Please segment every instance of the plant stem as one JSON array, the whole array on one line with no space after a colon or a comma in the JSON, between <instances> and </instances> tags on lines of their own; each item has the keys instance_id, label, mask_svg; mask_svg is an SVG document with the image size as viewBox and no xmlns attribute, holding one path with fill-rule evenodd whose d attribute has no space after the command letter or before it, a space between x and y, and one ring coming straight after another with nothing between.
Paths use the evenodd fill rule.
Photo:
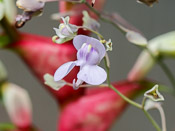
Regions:
<instances>
[{"instance_id":1,"label":"plant stem","mask_svg":"<svg viewBox=\"0 0 175 131\"><path fill-rule=\"evenodd\" d=\"M94 8L85 0L83 0L82 3L83 3L93 12L103 21L113 25L115 27L119 30L124 34L126 33L122 30L120 28L115 22L106 18L98 11Z\"/></svg>"},{"instance_id":2,"label":"plant stem","mask_svg":"<svg viewBox=\"0 0 175 131\"><path fill-rule=\"evenodd\" d=\"M147 111L143 109L143 111L152 124L156 129L158 131L162 131L160 127L159 126L152 117Z\"/></svg>"},{"instance_id":3,"label":"plant stem","mask_svg":"<svg viewBox=\"0 0 175 131\"><path fill-rule=\"evenodd\" d=\"M139 104L131 100L127 97L125 96L113 86L111 85L109 77L109 67L107 65L107 61L105 56L105 64L107 72L107 81L109 88L110 88L114 91L122 98L127 102L132 105L140 109L142 109L146 116L150 121L154 127L155 127L157 131L161 131L160 127L159 126L156 122L151 116L144 108L144 106L143 108L146 98L143 100L142 105Z\"/></svg>"},{"instance_id":4,"label":"plant stem","mask_svg":"<svg viewBox=\"0 0 175 131\"><path fill-rule=\"evenodd\" d=\"M14 26L10 25L10 24L5 16L0 22L0 24L4 30L6 34L6 36L7 34L10 40L10 42L14 42L18 40L19 36L19 35L17 31Z\"/></svg>"},{"instance_id":5,"label":"plant stem","mask_svg":"<svg viewBox=\"0 0 175 131\"><path fill-rule=\"evenodd\" d=\"M169 79L173 87L175 88L175 80L173 75L167 65L160 59L158 59L159 66L160 66Z\"/></svg>"},{"instance_id":6,"label":"plant stem","mask_svg":"<svg viewBox=\"0 0 175 131\"><path fill-rule=\"evenodd\" d=\"M81 88L92 87L97 87L97 85L93 85L86 84L78 86ZM98 85L98 87L107 87L109 85L107 84L102 84ZM73 84L68 82L67 83L66 85L73 87Z\"/></svg>"},{"instance_id":7,"label":"plant stem","mask_svg":"<svg viewBox=\"0 0 175 131\"><path fill-rule=\"evenodd\" d=\"M163 59L157 58L155 57L153 53L152 53L148 47L145 47L146 51L151 55L152 59L153 59L158 62L158 64L164 72L170 81L174 89L175 89L175 80L173 75L168 67L162 60Z\"/></svg>"},{"instance_id":8,"label":"plant stem","mask_svg":"<svg viewBox=\"0 0 175 131\"><path fill-rule=\"evenodd\" d=\"M143 108L146 98L143 100L142 105L139 104L131 100L127 97L125 96L118 90L112 85L111 84L109 76L109 68L107 64L107 61L106 56L104 60L105 60L105 65L107 73L107 81L109 88L110 88L114 91L122 98L127 102L132 105L142 110L143 110L143 111L148 119L149 119L152 124L156 129L157 131L161 131L160 127L159 126L156 122L151 116L144 108L144 106Z\"/></svg>"},{"instance_id":9,"label":"plant stem","mask_svg":"<svg viewBox=\"0 0 175 131\"><path fill-rule=\"evenodd\" d=\"M136 107L141 109L143 107L141 105L131 100L127 97L124 95L112 85L111 84L109 76L109 68L107 64L107 60L105 56L105 63L107 74L107 81L109 88L111 88L113 90L121 97L127 102L132 105Z\"/></svg>"},{"instance_id":10,"label":"plant stem","mask_svg":"<svg viewBox=\"0 0 175 131\"><path fill-rule=\"evenodd\" d=\"M158 111L159 110L161 118L162 124L162 131L166 131L166 120L164 111L161 105L160 105L158 106L157 107Z\"/></svg>"},{"instance_id":11,"label":"plant stem","mask_svg":"<svg viewBox=\"0 0 175 131\"><path fill-rule=\"evenodd\" d=\"M89 31L97 35L100 39L104 40L104 37L98 32L89 28L82 26L80 26L78 27Z\"/></svg>"},{"instance_id":12,"label":"plant stem","mask_svg":"<svg viewBox=\"0 0 175 131\"><path fill-rule=\"evenodd\" d=\"M140 109L142 109L145 114L150 121L156 129L157 131L161 131L161 130L157 123L156 122L151 116L144 108L143 105L144 107L145 101L146 99L143 100L142 105L139 104L131 100L127 97L124 95L112 85L111 84L109 76L109 68L106 56L104 59L105 61L105 65L107 73L107 81L109 88L110 88L114 91L122 98L127 102L132 105ZM119 27L115 22L108 19L102 16L100 12L99 12L90 5L86 0L82 0L81 3L83 3L93 12L102 20L106 22L111 24L119 30L124 34L125 34L125 32L119 28ZM97 34L101 39L103 37L101 37Z\"/></svg>"},{"instance_id":13,"label":"plant stem","mask_svg":"<svg viewBox=\"0 0 175 131\"><path fill-rule=\"evenodd\" d=\"M145 97L144 96L142 103L142 107L144 110L145 103L147 98Z\"/></svg>"}]
</instances>

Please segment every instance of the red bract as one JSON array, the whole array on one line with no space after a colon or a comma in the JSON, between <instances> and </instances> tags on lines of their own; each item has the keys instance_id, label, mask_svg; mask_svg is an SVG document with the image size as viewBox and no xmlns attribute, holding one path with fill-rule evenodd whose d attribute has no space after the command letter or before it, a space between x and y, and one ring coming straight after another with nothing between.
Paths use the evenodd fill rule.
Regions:
<instances>
[{"instance_id":1,"label":"red bract","mask_svg":"<svg viewBox=\"0 0 175 131\"><path fill-rule=\"evenodd\" d=\"M60 45L53 43L51 39L46 37L44 37L28 34L25 34L21 35L21 40L15 43L11 44L13 46L9 47L12 48L16 50L27 64L41 81L43 83L44 83L43 78L44 73L49 73L53 75L57 68L66 62L71 61L76 59L76 50L70 42ZM56 91L47 86L47 88L60 102L67 101L70 99L72 100L77 97L81 94L82 94L83 89L78 90L76 91L71 88L73 87L66 86L63 88L59 90L61 91ZM76 76L78 70L76 67L65 79L66 81L71 82Z\"/></svg>"},{"instance_id":2,"label":"red bract","mask_svg":"<svg viewBox=\"0 0 175 131\"><path fill-rule=\"evenodd\" d=\"M27 128L19 128L11 130L8 131L42 131L40 130L35 127L29 127ZM5 129L5 131L6 131L6 130Z\"/></svg>"},{"instance_id":3,"label":"red bract","mask_svg":"<svg viewBox=\"0 0 175 131\"><path fill-rule=\"evenodd\" d=\"M93 89L88 89L85 95L77 100L67 105L62 111L59 122L58 123L58 130L61 131L105 131L109 129L114 121L118 118L123 111L127 104L123 99L112 90L108 88L91 88ZM119 91L125 95L130 98L132 98L138 94L138 91L142 89L140 84L134 83L130 83L126 81L122 82L113 84Z\"/></svg>"}]
</instances>

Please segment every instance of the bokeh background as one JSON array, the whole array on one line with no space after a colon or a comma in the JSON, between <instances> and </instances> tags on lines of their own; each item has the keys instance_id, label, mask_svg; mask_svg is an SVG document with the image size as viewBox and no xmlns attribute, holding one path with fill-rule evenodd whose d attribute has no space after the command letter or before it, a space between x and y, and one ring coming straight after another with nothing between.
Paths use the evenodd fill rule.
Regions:
<instances>
[{"instance_id":1,"label":"bokeh background","mask_svg":"<svg viewBox=\"0 0 175 131\"><path fill-rule=\"evenodd\" d=\"M56 103L49 94L42 86L29 70L22 60L15 54L6 50L0 50L0 58L4 63L7 68L9 75L9 80L25 88L29 91L32 100L33 106L33 119L34 123L44 131L56 131L56 126L59 115L59 107L57 107ZM175 0L159 0L159 3L154 5L152 8L146 6L142 4L138 4L135 0L108 0L105 6L105 10L109 12L117 12L121 15L131 23L143 32L148 39L150 39L158 35L171 31L175 29L175 19L174 15L175 9ZM101 27L100 32L107 38L111 38L113 42L113 51L109 53L111 61L111 77L112 81L117 81L122 80L127 78L127 74L132 67L141 51L126 40L124 36L117 30L112 27L111 25L101 22ZM147 119L143 113L143 112L135 108L136 107L129 106L119 120L116 121L110 131L154 131L155 129ZM53 27L58 27L59 23L50 19L50 14L58 12L58 7L56 3L52 2L46 4L43 15L40 17L36 17L29 22L22 28L19 30L26 32L48 36L52 36L56 33L53 31ZM167 123L167 131L175 131L175 98L171 96L164 94L165 98L165 102L163 104L164 109L166 113ZM169 81L157 64L153 69L148 75L148 77L161 82L171 87ZM0 105L0 122L8 122L10 121L3 106ZM166 61L174 74L175 76L175 60L170 59ZM151 112L160 125L160 119L158 111L151 111ZM141 102L142 96L135 101Z\"/></svg>"}]
</instances>

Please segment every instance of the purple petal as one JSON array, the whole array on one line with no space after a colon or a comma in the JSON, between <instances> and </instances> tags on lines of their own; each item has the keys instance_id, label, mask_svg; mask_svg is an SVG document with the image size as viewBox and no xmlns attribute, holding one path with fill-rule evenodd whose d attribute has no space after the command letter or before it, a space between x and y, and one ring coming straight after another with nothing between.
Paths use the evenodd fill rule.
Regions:
<instances>
[{"instance_id":1,"label":"purple petal","mask_svg":"<svg viewBox=\"0 0 175 131\"><path fill-rule=\"evenodd\" d=\"M100 61L105 55L106 51L104 45L98 40L92 37L84 36L86 35L77 35L73 40L74 47L78 50L79 50L84 43L91 44L93 48L95 48L98 52L100 57Z\"/></svg>"},{"instance_id":2,"label":"purple petal","mask_svg":"<svg viewBox=\"0 0 175 131\"><path fill-rule=\"evenodd\" d=\"M54 75L54 81L58 81L62 79L75 67L76 63L77 62L72 61L74 62L68 62L59 67L56 71Z\"/></svg>"},{"instance_id":3,"label":"purple petal","mask_svg":"<svg viewBox=\"0 0 175 131\"><path fill-rule=\"evenodd\" d=\"M107 76L107 75L104 69L96 65L85 65L80 71L77 75L77 78L84 81L89 84L93 85L97 85L101 84L106 80Z\"/></svg>"}]
</instances>

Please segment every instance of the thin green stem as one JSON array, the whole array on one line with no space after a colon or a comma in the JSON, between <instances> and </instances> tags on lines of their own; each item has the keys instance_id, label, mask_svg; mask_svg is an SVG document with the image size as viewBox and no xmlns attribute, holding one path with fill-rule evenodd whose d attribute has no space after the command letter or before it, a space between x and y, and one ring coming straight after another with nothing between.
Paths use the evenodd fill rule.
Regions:
<instances>
[{"instance_id":1,"label":"thin green stem","mask_svg":"<svg viewBox=\"0 0 175 131\"><path fill-rule=\"evenodd\" d=\"M114 91L122 98L127 102L132 105L140 109L142 109L146 116L150 121L154 127L155 127L157 131L161 131L161 130L157 123L156 122L146 110L144 110L144 107L143 107L145 103L146 98L143 99L142 105L139 104L131 100L127 97L125 96L112 85L111 86L109 75L109 67L107 65L107 61L105 57L105 63L107 74L107 81L109 88L110 88Z\"/></svg>"},{"instance_id":2,"label":"thin green stem","mask_svg":"<svg viewBox=\"0 0 175 131\"><path fill-rule=\"evenodd\" d=\"M18 40L19 36L18 32L17 31L14 26L10 25L10 24L5 16L0 22L0 24L5 32L8 36L10 40L10 42L14 42Z\"/></svg>"},{"instance_id":3,"label":"thin green stem","mask_svg":"<svg viewBox=\"0 0 175 131\"><path fill-rule=\"evenodd\" d=\"M147 46L146 48L145 46L146 51L151 55L152 59L153 59L158 62L158 64L164 72L170 81L173 87L174 89L175 87L175 79L172 73L168 67L162 60L163 59L160 59L154 56L154 55Z\"/></svg>"},{"instance_id":4,"label":"thin green stem","mask_svg":"<svg viewBox=\"0 0 175 131\"><path fill-rule=\"evenodd\" d=\"M82 26L80 26L78 27L89 31L97 35L100 39L104 40L104 37L98 32L89 28Z\"/></svg>"},{"instance_id":5,"label":"thin green stem","mask_svg":"<svg viewBox=\"0 0 175 131\"><path fill-rule=\"evenodd\" d=\"M98 11L94 8L85 0L83 0L82 3L83 3L93 12L103 21L107 23L111 24L119 30L124 34L126 33L122 30L120 28L115 22L111 20L106 18Z\"/></svg>"},{"instance_id":6,"label":"thin green stem","mask_svg":"<svg viewBox=\"0 0 175 131\"><path fill-rule=\"evenodd\" d=\"M145 96L142 101L142 107L144 110L145 103L147 98Z\"/></svg>"},{"instance_id":7,"label":"thin green stem","mask_svg":"<svg viewBox=\"0 0 175 131\"><path fill-rule=\"evenodd\" d=\"M159 66L160 66L169 79L173 87L175 88L175 80L173 75L167 65L160 59L158 59Z\"/></svg>"},{"instance_id":8,"label":"thin green stem","mask_svg":"<svg viewBox=\"0 0 175 131\"><path fill-rule=\"evenodd\" d=\"M111 84L107 86L109 86L109 88L111 88L113 90L121 97L127 102L132 105L140 109L143 107L139 104L133 101L124 95L118 90L113 86Z\"/></svg>"},{"instance_id":9,"label":"thin green stem","mask_svg":"<svg viewBox=\"0 0 175 131\"><path fill-rule=\"evenodd\" d=\"M127 97L124 95L112 85L111 84L109 76L109 68L107 64L107 61L106 56L104 60L105 60L105 65L107 73L107 81L109 88L110 88L114 91L122 98L127 102L132 105L140 109L142 109L146 116L150 121L156 129L157 131L161 131L161 130L157 123L156 122L151 116L144 108L144 106L146 98L143 99L142 105L139 104L131 100Z\"/></svg>"},{"instance_id":10,"label":"thin green stem","mask_svg":"<svg viewBox=\"0 0 175 131\"><path fill-rule=\"evenodd\" d=\"M162 131L158 124L156 122L152 117L147 111L143 109L143 111L148 119L149 119L153 126L155 127L157 131Z\"/></svg>"},{"instance_id":11,"label":"thin green stem","mask_svg":"<svg viewBox=\"0 0 175 131\"><path fill-rule=\"evenodd\" d=\"M143 107L139 104L131 100L127 97L124 95L112 85L111 84L109 76L109 68L107 64L107 60L105 56L105 63L107 74L107 81L109 88L111 88L113 90L121 97L127 102L132 105L140 109Z\"/></svg>"},{"instance_id":12,"label":"thin green stem","mask_svg":"<svg viewBox=\"0 0 175 131\"><path fill-rule=\"evenodd\" d=\"M93 85L86 84L78 86L81 88L92 87L97 87L97 85ZM102 84L98 85L98 87L107 87L109 85L107 84ZM73 84L68 82L67 81L66 85L73 87Z\"/></svg>"}]
</instances>

